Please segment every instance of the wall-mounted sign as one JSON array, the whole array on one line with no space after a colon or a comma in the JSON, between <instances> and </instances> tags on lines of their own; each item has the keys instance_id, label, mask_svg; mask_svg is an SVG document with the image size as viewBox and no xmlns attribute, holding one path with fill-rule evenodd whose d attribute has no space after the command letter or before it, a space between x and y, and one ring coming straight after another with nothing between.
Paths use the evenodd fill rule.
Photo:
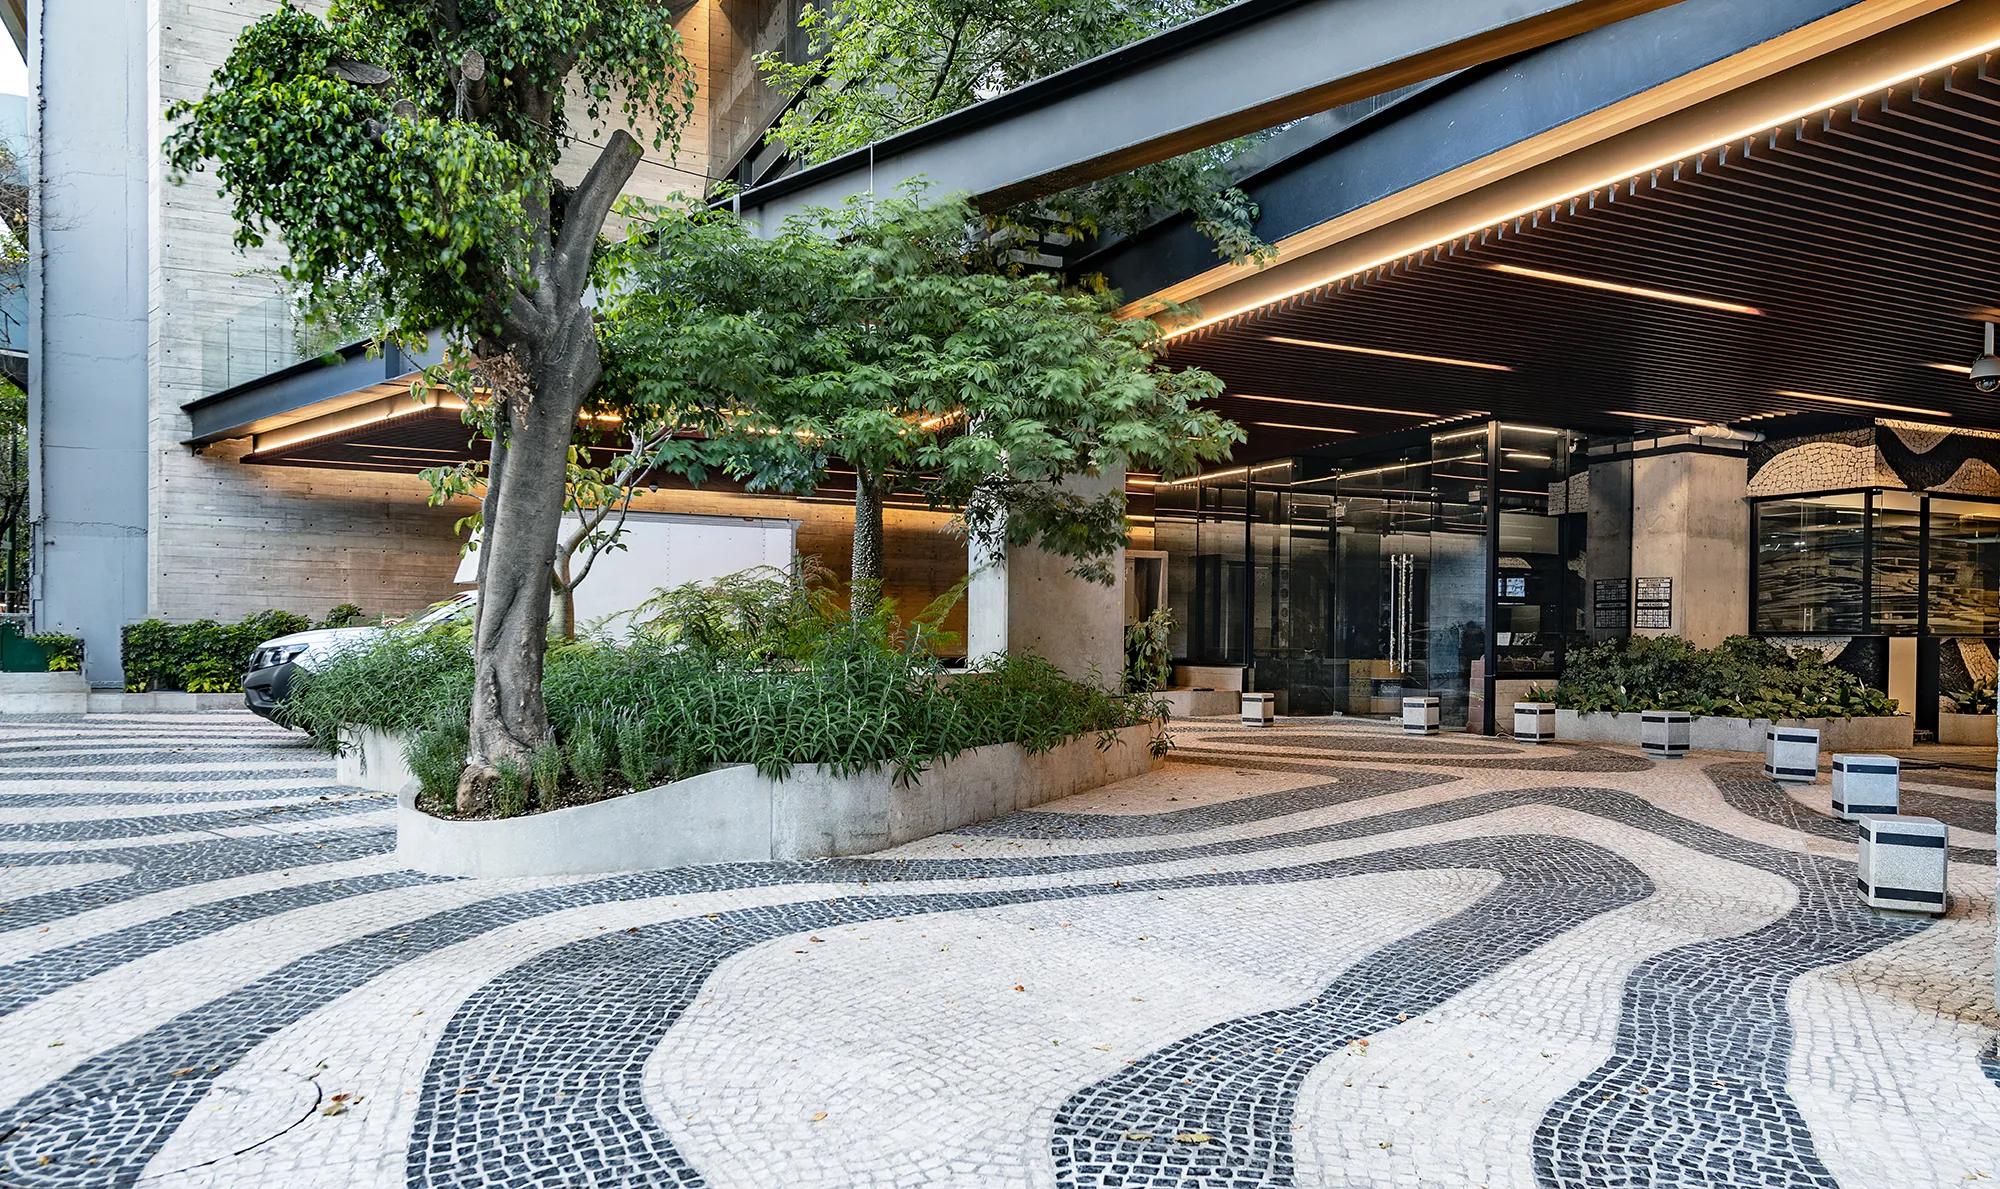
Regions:
<instances>
[{"instance_id":1,"label":"wall-mounted sign","mask_svg":"<svg viewBox=\"0 0 2000 1189\"><path fill-rule=\"evenodd\" d=\"M1592 583L1593 599L1592 626L1597 629L1623 630L1629 626L1630 586L1626 579L1597 579Z\"/></svg>"},{"instance_id":2,"label":"wall-mounted sign","mask_svg":"<svg viewBox=\"0 0 2000 1189\"><path fill-rule=\"evenodd\" d=\"M1673 581L1672 577L1642 577L1637 580L1633 625L1639 628L1667 630L1672 627Z\"/></svg>"}]
</instances>

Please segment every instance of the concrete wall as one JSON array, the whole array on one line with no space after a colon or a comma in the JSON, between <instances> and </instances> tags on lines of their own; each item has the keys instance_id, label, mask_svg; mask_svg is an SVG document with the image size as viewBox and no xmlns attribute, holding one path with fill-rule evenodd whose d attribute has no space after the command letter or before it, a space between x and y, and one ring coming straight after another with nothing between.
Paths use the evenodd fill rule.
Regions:
<instances>
[{"instance_id":1,"label":"concrete wall","mask_svg":"<svg viewBox=\"0 0 2000 1189\"><path fill-rule=\"evenodd\" d=\"M120 686L119 629L145 612L148 595L146 563L148 402L146 276L149 262L147 172L153 102L148 52L153 29L127 0L63 0L31 4L31 76L38 80L32 173L38 180L31 223L29 298L36 339L30 370L31 497L36 561L31 594L37 630L79 633L87 639L86 674L92 685Z\"/></svg>"},{"instance_id":2,"label":"concrete wall","mask_svg":"<svg viewBox=\"0 0 2000 1189\"><path fill-rule=\"evenodd\" d=\"M1745 457L1737 453L1722 455L1686 450L1638 457L1632 460L1632 575L1635 586L1648 576L1674 579L1672 621L1669 629L1634 629L1633 635L1679 635L1702 647L1713 647L1726 637L1748 632L1750 522L1744 500L1747 477Z\"/></svg>"},{"instance_id":3,"label":"concrete wall","mask_svg":"<svg viewBox=\"0 0 2000 1189\"><path fill-rule=\"evenodd\" d=\"M1123 671L1124 601L1124 550L1118 550L1106 561L1115 579L1108 587L1070 575L1070 560L1030 547L1007 550L1004 557L983 556L975 545L969 562L974 571L968 594L968 656L975 658L1001 653L1031 653L1053 661L1074 678L1118 684ZM1123 487L1124 475L1122 471L1070 481L1074 490L1088 498Z\"/></svg>"},{"instance_id":4,"label":"concrete wall","mask_svg":"<svg viewBox=\"0 0 2000 1189\"><path fill-rule=\"evenodd\" d=\"M129 382L137 401L114 419L135 438L137 448L117 473L141 488L131 503L134 596L103 620L122 622L150 613L173 619L235 617L273 605L314 614L346 601L374 610L408 610L448 591L457 551L450 527L467 507L428 508L425 485L413 477L336 470L242 466L234 442L195 455L180 443L189 431L182 404L224 386L231 376L216 365L220 342L288 345L275 270L283 258L280 244L248 255L236 251L228 206L207 174L173 186L157 148L168 129L160 116L168 102L198 95L245 25L276 8L274 0L152 0L156 46L150 89L119 97L110 105L150 124L133 144L151 157L146 190L133 196L135 218L153 214L150 268L129 282L151 304L146 343L150 370ZM676 150L649 148L628 192L655 198L701 186L712 166L705 111L697 110ZM714 52L709 27L719 0L701 0L681 21L687 55L699 73ZM101 59L99 30L130 25L129 7L94 1L81 7L93 36L76 39L75 53ZM561 167L575 176L588 166L590 146L572 146ZM69 76L82 81L93 76L80 61ZM116 658L115 631L109 646L92 650Z\"/></svg>"}]
</instances>

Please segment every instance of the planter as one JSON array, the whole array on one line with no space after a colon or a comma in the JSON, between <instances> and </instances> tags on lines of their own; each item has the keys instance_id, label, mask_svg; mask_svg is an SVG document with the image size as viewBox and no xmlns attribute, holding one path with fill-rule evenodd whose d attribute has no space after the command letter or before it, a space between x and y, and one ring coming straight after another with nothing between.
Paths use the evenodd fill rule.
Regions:
<instances>
[{"instance_id":1,"label":"planter","mask_svg":"<svg viewBox=\"0 0 2000 1189\"><path fill-rule=\"evenodd\" d=\"M1824 751L1879 752L1908 748L1913 744L1914 720L1907 715L1844 718L1827 718L1772 720L1695 715L1690 723L1689 744L1692 749L1729 751L1764 754L1767 732L1773 725L1819 729ZM1557 736L1561 741L1619 743L1637 746L1641 740L1641 713L1580 712L1568 709L1557 710Z\"/></svg>"},{"instance_id":2,"label":"planter","mask_svg":"<svg viewBox=\"0 0 2000 1189\"><path fill-rule=\"evenodd\" d=\"M812 858L869 853L1008 814L1149 771L1164 762L1151 754L1152 725L1124 728L1110 749L1099 749L1097 735L1085 736L1038 756L1010 743L971 749L902 786L887 769L841 777L820 765L799 765L782 781L762 777L750 765L732 765L681 781L583 806L495 821L451 821L416 809L416 784L401 761L400 746L387 736L361 731L339 771L356 775L364 786L397 790L398 861L423 872L459 876L579 875L654 869L691 864Z\"/></svg>"},{"instance_id":3,"label":"planter","mask_svg":"<svg viewBox=\"0 0 2000 1189\"><path fill-rule=\"evenodd\" d=\"M400 737L366 729L344 733L345 749L336 759L336 783L393 794L414 793L418 781L403 757L404 740Z\"/></svg>"},{"instance_id":4,"label":"planter","mask_svg":"<svg viewBox=\"0 0 2000 1189\"><path fill-rule=\"evenodd\" d=\"M1240 711L1240 695L1236 690L1172 688L1159 692L1157 696L1167 703L1169 716L1173 718L1200 718L1238 715Z\"/></svg>"},{"instance_id":5,"label":"planter","mask_svg":"<svg viewBox=\"0 0 2000 1189\"><path fill-rule=\"evenodd\" d=\"M90 690L81 672L0 672L0 715L58 715L85 714L89 708Z\"/></svg>"},{"instance_id":6,"label":"planter","mask_svg":"<svg viewBox=\"0 0 2000 1189\"><path fill-rule=\"evenodd\" d=\"M1937 742L1946 745L1985 747L1994 746L1996 737L1996 714L1965 714L1940 711Z\"/></svg>"}]
</instances>

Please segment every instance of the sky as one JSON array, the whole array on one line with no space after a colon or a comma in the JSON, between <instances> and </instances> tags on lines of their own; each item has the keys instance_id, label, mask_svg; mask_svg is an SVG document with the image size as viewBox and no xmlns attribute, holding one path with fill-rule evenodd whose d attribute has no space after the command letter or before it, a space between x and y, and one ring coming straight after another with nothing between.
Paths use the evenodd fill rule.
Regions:
<instances>
[{"instance_id":1,"label":"sky","mask_svg":"<svg viewBox=\"0 0 2000 1189\"><path fill-rule=\"evenodd\" d=\"M0 94L25 95L30 91L27 66L9 38L0 34Z\"/></svg>"}]
</instances>

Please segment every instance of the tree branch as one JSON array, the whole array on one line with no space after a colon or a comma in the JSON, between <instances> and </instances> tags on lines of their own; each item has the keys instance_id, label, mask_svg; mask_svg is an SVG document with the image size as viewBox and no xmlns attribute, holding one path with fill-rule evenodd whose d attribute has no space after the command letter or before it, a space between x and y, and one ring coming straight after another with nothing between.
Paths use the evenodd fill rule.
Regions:
<instances>
[{"instance_id":1,"label":"tree branch","mask_svg":"<svg viewBox=\"0 0 2000 1189\"><path fill-rule=\"evenodd\" d=\"M580 293L586 281L597 237L615 201L643 158L641 146L627 131L616 130L570 197L556 243L552 270L563 293Z\"/></svg>"}]
</instances>

